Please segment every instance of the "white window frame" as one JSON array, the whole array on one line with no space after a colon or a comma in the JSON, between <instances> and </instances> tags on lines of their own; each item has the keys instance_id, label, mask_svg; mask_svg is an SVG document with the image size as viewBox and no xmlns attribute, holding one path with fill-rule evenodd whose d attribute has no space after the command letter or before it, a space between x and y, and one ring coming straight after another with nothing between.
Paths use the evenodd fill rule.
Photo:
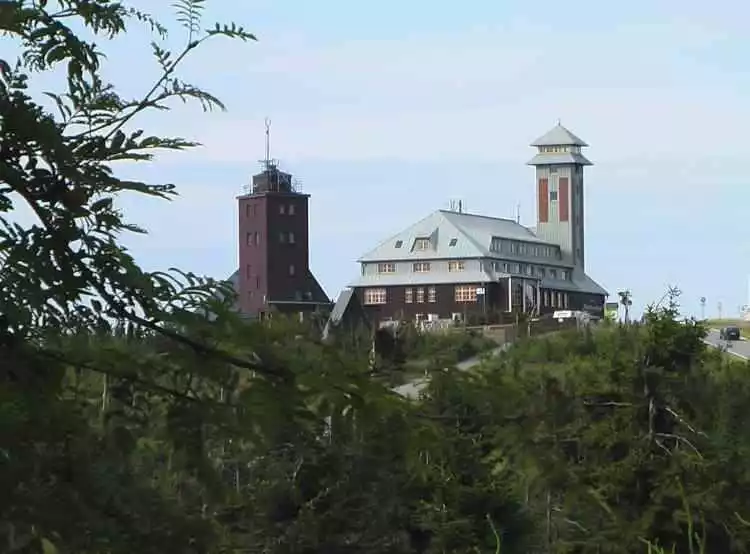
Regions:
<instances>
[{"instance_id":1,"label":"white window frame","mask_svg":"<svg viewBox=\"0 0 750 554\"><path fill-rule=\"evenodd\" d=\"M412 304L413 302L413 289L411 288L406 288L405 291L405 303L408 304Z\"/></svg>"},{"instance_id":2,"label":"white window frame","mask_svg":"<svg viewBox=\"0 0 750 554\"><path fill-rule=\"evenodd\" d=\"M432 286L428 288L428 303L436 303L436 287Z\"/></svg>"},{"instance_id":3,"label":"white window frame","mask_svg":"<svg viewBox=\"0 0 750 554\"><path fill-rule=\"evenodd\" d=\"M377 263L377 274L391 274L395 273L396 269L395 267L395 263L389 262Z\"/></svg>"},{"instance_id":4,"label":"white window frame","mask_svg":"<svg viewBox=\"0 0 750 554\"><path fill-rule=\"evenodd\" d=\"M387 303L387 289L383 288L367 288L364 292L364 305L383 305Z\"/></svg>"},{"instance_id":5,"label":"white window frame","mask_svg":"<svg viewBox=\"0 0 750 554\"><path fill-rule=\"evenodd\" d=\"M431 239L422 237L423 238L416 238L414 244L414 250L428 250L430 247L430 240Z\"/></svg>"},{"instance_id":6,"label":"white window frame","mask_svg":"<svg viewBox=\"0 0 750 554\"><path fill-rule=\"evenodd\" d=\"M457 303L473 303L477 302L477 289L476 285L458 285L454 287L454 301Z\"/></svg>"},{"instance_id":7,"label":"white window frame","mask_svg":"<svg viewBox=\"0 0 750 554\"><path fill-rule=\"evenodd\" d=\"M430 262L414 262L412 266L412 268L413 272L418 273L425 273L429 272L431 267Z\"/></svg>"},{"instance_id":8,"label":"white window frame","mask_svg":"<svg viewBox=\"0 0 750 554\"><path fill-rule=\"evenodd\" d=\"M465 262L462 260L452 260L448 262L448 272L460 272L465 270Z\"/></svg>"},{"instance_id":9,"label":"white window frame","mask_svg":"<svg viewBox=\"0 0 750 554\"><path fill-rule=\"evenodd\" d=\"M425 302L425 289L420 287L421 288L417 288L416 293L416 303L421 304Z\"/></svg>"}]
</instances>

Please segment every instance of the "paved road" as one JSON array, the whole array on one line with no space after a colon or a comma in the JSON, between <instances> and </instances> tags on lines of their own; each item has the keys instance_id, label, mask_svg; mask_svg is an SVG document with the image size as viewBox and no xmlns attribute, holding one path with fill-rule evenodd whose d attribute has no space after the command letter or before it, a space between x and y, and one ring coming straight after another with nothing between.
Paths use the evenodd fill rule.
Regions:
<instances>
[{"instance_id":1,"label":"paved road","mask_svg":"<svg viewBox=\"0 0 750 554\"><path fill-rule=\"evenodd\" d=\"M392 389L397 393L405 397L414 399L419 397L420 392L428 385L429 378L422 377ZM461 371L465 371L479 364L487 358L494 356L504 351L509 347L511 343L507 343L490 351L468 359L458 363L455 367Z\"/></svg>"},{"instance_id":2,"label":"paved road","mask_svg":"<svg viewBox=\"0 0 750 554\"><path fill-rule=\"evenodd\" d=\"M739 341L725 341L720 339L718 329L711 329L703 342L716 348L720 348L727 347L727 352L741 359L750 360L750 341L743 339Z\"/></svg>"}]
</instances>

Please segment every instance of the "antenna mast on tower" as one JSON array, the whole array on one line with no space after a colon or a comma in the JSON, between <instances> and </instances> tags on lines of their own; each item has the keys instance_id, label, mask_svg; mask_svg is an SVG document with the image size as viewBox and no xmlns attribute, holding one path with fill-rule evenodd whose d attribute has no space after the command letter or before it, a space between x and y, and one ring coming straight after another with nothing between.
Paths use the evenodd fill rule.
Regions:
<instances>
[{"instance_id":1,"label":"antenna mast on tower","mask_svg":"<svg viewBox=\"0 0 750 554\"><path fill-rule=\"evenodd\" d=\"M265 161L266 169L270 168L271 164L270 151L270 134L271 120L266 117L264 122L265 124Z\"/></svg>"}]
</instances>

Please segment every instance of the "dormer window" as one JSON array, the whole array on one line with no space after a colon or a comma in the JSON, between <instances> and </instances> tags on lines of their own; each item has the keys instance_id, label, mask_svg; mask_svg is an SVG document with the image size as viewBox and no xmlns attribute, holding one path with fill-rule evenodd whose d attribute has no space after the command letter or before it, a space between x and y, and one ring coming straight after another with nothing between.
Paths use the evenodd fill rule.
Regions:
<instances>
[{"instance_id":1,"label":"dormer window","mask_svg":"<svg viewBox=\"0 0 750 554\"><path fill-rule=\"evenodd\" d=\"M449 247L455 247L457 243L457 238L452 238L449 243Z\"/></svg>"},{"instance_id":2,"label":"dormer window","mask_svg":"<svg viewBox=\"0 0 750 554\"><path fill-rule=\"evenodd\" d=\"M399 249L400 248L403 246L403 241L401 240L397 240L395 243L395 248Z\"/></svg>"},{"instance_id":3,"label":"dormer window","mask_svg":"<svg viewBox=\"0 0 750 554\"><path fill-rule=\"evenodd\" d=\"M414 250L428 250L430 247L430 239L428 238L416 238L414 244Z\"/></svg>"}]
</instances>

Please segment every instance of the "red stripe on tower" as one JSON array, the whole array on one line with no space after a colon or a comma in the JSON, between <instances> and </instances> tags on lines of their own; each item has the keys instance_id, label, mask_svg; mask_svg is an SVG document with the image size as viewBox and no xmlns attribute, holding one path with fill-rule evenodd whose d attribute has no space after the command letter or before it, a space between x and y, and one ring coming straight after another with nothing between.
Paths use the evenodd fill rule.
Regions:
<instances>
[{"instance_id":1,"label":"red stripe on tower","mask_svg":"<svg viewBox=\"0 0 750 554\"><path fill-rule=\"evenodd\" d=\"M566 176L559 179L559 199L560 221L565 222L569 221L569 208L570 204L569 191L569 180Z\"/></svg>"},{"instance_id":2,"label":"red stripe on tower","mask_svg":"<svg viewBox=\"0 0 750 554\"><path fill-rule=\"evenodd\" d=\"M540 178L538 184L538 221L541 223L546 223L549 219L549 188L548 179L544 178Z\"/></svg>"}]
</instances>

